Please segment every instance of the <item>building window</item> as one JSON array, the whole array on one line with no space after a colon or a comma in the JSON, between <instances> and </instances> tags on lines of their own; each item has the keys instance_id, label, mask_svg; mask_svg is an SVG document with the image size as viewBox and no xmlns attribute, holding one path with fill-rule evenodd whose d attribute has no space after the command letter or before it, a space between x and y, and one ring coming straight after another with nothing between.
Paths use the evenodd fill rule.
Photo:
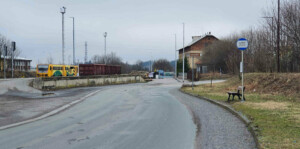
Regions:
<instances>
[{"instance_id":1,"label":"building window","mask_svg":"<svg viewBox=\"0 0 300 149\"><path fill-rule=\"evenodd\" d=\"M207 68L207 66L202 66L202 73L208 73Z\"/></svg>"},{"instance_id":2,"label":"building window","mask_svg":"<svg viewBox=\"0 0 300 149\"><path fill-rule=\"evenodd\" d=\"M208 43L205 43L205 47L209 46L208 45Z\"/></svg>"}]
</instances>

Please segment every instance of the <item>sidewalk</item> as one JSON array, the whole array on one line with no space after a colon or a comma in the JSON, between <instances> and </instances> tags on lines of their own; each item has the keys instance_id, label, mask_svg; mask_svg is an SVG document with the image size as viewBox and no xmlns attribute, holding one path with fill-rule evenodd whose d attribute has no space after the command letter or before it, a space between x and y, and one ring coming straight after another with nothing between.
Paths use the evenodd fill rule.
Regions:
<instances>
[{"instance_id":1,"label":"sidewalk","mask_svg":"<svg viewBox=\"0 0 300 149\"><path fill-rule=\"evenodd\" d=\"M194 84L195 85L206 84L210 84L211 82L211 80L203 80L199 81L195 81ZM225 81L227 80L213 80L212 83L220 83ZM184 80L184 84L191 85L192 85L192 82L188 80ZM182 83L183 82L182 79L174 78L176 81L177 79L177 81Z\"/></svg>"}]
</instances>

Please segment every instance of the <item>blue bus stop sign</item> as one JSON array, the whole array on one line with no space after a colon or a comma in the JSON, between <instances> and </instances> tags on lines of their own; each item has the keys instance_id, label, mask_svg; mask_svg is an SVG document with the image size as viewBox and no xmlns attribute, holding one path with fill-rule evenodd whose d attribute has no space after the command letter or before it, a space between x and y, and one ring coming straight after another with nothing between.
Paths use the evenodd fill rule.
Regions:
<instances>
[{"instance_id":1,"label":"blue bus stop sign","mask_svg":"<svg viewBox=\"0 0 300 149\"><path fill-rule=\"evenodd\" d=\"M240 38L237 42L237 48L240 50L246 50L248 47L248 43L247 39L244 38Z\"/></svg>"}]
</instances>

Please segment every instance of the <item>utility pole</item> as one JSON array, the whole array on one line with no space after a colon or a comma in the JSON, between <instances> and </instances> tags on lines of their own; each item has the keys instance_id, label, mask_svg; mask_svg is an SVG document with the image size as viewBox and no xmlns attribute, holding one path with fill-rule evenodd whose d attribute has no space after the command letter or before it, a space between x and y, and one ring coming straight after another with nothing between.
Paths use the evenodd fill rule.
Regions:
<instances>
[{"instance_id":1,"label":"utility pole","mask_svg":"<svg viewBox=\"0 0 300 149\"><path fill-rule=\"evenodd\" d=\"M184 58L185 60L185 54L184 47L185 49L184 44L184 37L185 31L184 33L185 29L184 31L185 27L185 25L183 22L183 51L182 55L183 65L183 76L182 74L183 78L183 85L184 83L184 75L185 77L184 72L185 68L184 70L185 61Z\"/></svg>"},{"instance_id":2,"label":"utility pole","mask_svg":"<svg viewBox=\"0 0 300 149\"><path fill-rule=\"evenodd\" d=\"M104 35L104 43L105 57L105 65L107 63L106 50L106 42L107 32L106 32L102 35Z\"/></svg>"},{"instance_id":3,"label":"utility pole","mask_svg":"<svg viewBox=\"0 0 300 149\"><path fill-rule=\"evenodd\" d=\"M278 0L278 15L277 30L277 71L279 74L280 70L280 0Z\"/></svg>"},{"instance_id":4,"label":"utility pole","mask_svg":"<svg viewBox=\"0 0 300 149\"><path fill-rule=\"evenodd\" d=\"M87 52L88 54L87 47L87 42L85 42L85 55L84 62L86 65L87 61Z\"/></svg>"},{"instance_id":5,"label":"utility pole","mask_svg":"<svg viewBox=\"0 0 300 149\"><path fill-rule=\"evenodd\" d=\"M75 58L76 60L75 55L75 18L73 17L69 17L73 19L73 65L77 64L76 63Z\"/></svg>"},{"instance_id":6,"label":"utility pole","mask_svg":"<svg viewBox=\"0 0 300 149\"><path fill-rule=\"evenodd\" d=\"M6 79L6 63L7 51L7 47L5 44L4 49L4 53L5 51L4 56L4 67L3 65L4 69L4 79Z\"/></svg>"},{"instance_id":7,"label":"utility pole","mask_svg":"<svg viewBox=\"0 0 300 149\"><path fill-rule=\"evenodd\" d=\"M178 77L177 76L177 59L176 54L177 50L176 52L177 48L177 44L176 46L177 39L176 38L176 33L175 36L175 66L174 70L175 70L174 78Z\"/></svg>"},{"instance_id":8,"label":"utility pole","mask_svg":"<svg viewBox=\"0 0 300 149\"><path fill-rule=\"evenodd\" d=\"M65 46L64 43L65 45L64 40L64 15L66 12L66 7L62 7L61 9L62 17L62 62L64 65L64 50Z\"/></svg>"}]
</instances>

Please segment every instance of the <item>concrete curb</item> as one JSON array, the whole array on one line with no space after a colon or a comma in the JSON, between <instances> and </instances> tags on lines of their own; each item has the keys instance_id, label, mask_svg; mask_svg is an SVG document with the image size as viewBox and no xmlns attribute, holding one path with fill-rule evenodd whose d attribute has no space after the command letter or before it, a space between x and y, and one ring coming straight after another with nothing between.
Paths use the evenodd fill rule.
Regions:
<instances>
[{"instance_id":1,"label":"concrete curb","mask_svg":"<svg viewBox=\"0 0 300 149\"><path fill-rule=\"evenodd\" d=\"M254 130L256 129L251 125L252 121L251 121L243 114L242 113L235 110L229 105L227 105L221 102L204 97L195 95L188 93L185 92L180 89L179 90L179 91L187 95L195 97L200 99L205 100L211 103L221 107L226 110L233 114L234 115L242 121L246 126L250 132L254 139L256 146L257 149L260 149L260 147L257 136Z\"/></svg>"},{"instance_id":2,"label":"concrete curb","mask_svg":"<svg viewBox=\"0 0 300 149\"><path fill-rule=\"evenodd\" d=\"M97 90L99 91L95 91L83 97L81 97L81 98L70 103L64 105L58 108L53 110L38 117L34 118L19 122L3 126L0 127L0 130L2 130L18 126L29 123L39 120L46 118L53 115L58 114L58 113L67 109L76 104L81 102L87 98L97 93L102 90Z\"/></svg>"}]
</instances>

